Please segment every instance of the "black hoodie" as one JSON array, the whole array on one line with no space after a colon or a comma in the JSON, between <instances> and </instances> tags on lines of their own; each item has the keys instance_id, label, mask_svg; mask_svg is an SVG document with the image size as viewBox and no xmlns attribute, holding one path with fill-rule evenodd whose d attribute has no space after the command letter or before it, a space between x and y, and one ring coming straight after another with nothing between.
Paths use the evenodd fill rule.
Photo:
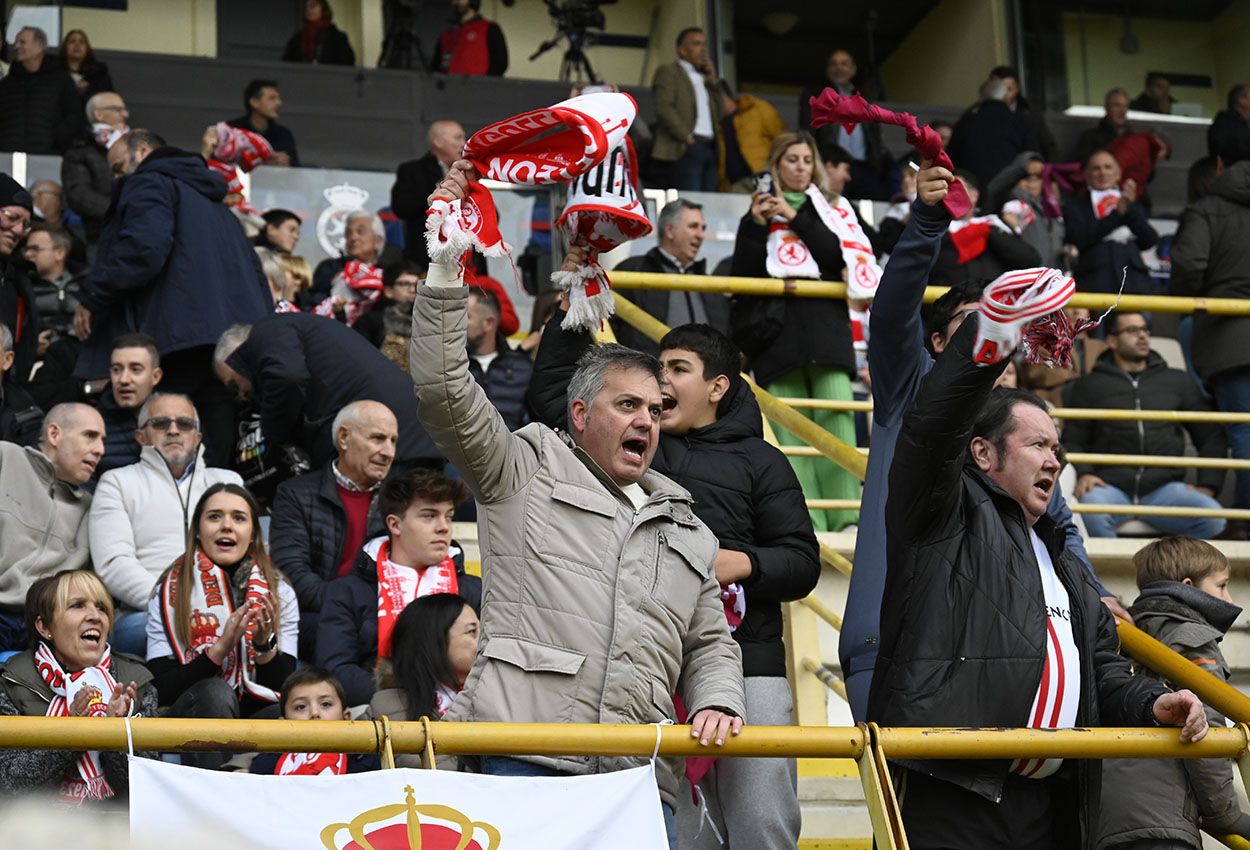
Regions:
<instances>
[{"instance_id":1,"label":"black hoodie","mask_svg":"<svg viewBox=\"0 0 1250 850\"><path fill-rule=\"evenodd\" d=\"M739 380L719 405L717 422L679 436L662 432L651 468L686 488L694 498L694 512L718 538L721 548L745 552L751 560L752 573L743 583L747 607L744 619L732 634L742 650L744 676L786 676L781 602L805 598L815 587L820 575L819 550L799 482L784 454L763 440L762 415L748 383ZM593 343L588 334L563 330L560 326L564 313L558 310L543 332L528 396L532 417L552 427L564 427L566 388L580 354Z\"/></svg>"}]
</instances>

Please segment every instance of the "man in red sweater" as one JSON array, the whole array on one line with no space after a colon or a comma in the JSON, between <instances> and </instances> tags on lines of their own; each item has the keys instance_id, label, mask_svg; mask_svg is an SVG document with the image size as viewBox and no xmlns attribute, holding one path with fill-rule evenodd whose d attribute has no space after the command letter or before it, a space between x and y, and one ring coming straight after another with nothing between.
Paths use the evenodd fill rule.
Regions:
<instances>
[{"instance_id":1,"label":"man in red sweater","mask_svg":"<svg viewBox=\"0 0 1250 850\"><path fill-rule=\"evenodd\" d=\"M390 408L377 401L361 400L344 406L331 425L337 457L323 468L283 482L276 491L271 512L270 549L274 564L285 573L300 600L300 658L313 658L317 626L326 585L336 577L348 574L364 541L385 532L384 521L376 514L376 491L391 469L398 439L398 424Z\"/></svg>"},{"instance_id":2,"label":"man in red sweater","mask_svg":"<svg viewBox=\"0 0 1250 850\"><path fill-rule=\"evenodd\" d=\"M508 67L508 53L505 38L499 25L483 17L479 12L480 0L452 0L451 4L456 22L440 35L431 69L437 72L470 76L502 76Z\"/></svg>"}]
</instances>

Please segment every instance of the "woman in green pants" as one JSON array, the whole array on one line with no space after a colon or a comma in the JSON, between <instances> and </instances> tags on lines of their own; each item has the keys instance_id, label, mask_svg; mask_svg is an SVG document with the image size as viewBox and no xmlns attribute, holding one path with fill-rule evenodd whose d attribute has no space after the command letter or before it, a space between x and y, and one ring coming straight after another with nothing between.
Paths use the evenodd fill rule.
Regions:
<instances>
[{"instance_id":1,"label":"woman in green pants","mask_svg":"<svg viewBox=\"0 0 1250 850\"><path fill-rule=\"evenodd\" d=\"M732 269L733 276L843 280L846 261L835 218L847 202L828 191L828 177L813 139L806 133L784 133L776 139L769 157L767 171L738 230ZM851 400L855 361L848 309L843 299L735 296L731 308L733 339L747 355L757 381L775 395L787 397ZM861 486L857 478L824 457L791 457L791 461L807 498L859 499ZM851 413L805 409L803 413L844 442L855 444L855 427ZM811 510L815 531L836 531L858 520L857 510ZM782 445L804 445L799 439L782 428L775 429Z\"/></svg>"}]
</instances>

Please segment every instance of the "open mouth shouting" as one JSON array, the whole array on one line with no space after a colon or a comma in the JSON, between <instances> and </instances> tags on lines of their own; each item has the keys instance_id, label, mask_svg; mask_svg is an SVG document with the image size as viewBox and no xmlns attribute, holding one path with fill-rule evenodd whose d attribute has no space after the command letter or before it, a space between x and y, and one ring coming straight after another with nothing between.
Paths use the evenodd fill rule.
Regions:
<instances>
[{"instance_id":1,"label":"open mouth shouting","mask_svg":"<svg viewBox=\"0 0 1250 850\"><path fill-rule=\"evenodd\" d=\"M636 436L634 437L627 437L622 443L623 452L627 461L640 466L646 464L646 455L649 444L649 438Z\"/></svg>"},{"instance_id":2,"label":"open mouth shouting","mask_svg":"<svg viewBox=\"0 0 1250 850\"><path fill-rule=\"evenodd\" d=\"M1049 501L1056 479L1049 477L1045 477L1034 483L1034 489L1045 499Z\"/></svg>"},{"instance_id":3,"label":"open mouth shouting","mask_svg":"<svg viewBox=\"0 0 1250 850\"><path fill-rule=\"evenodd\" d=\"M102 631L96 627L89 627L80 632L80 640L84 645L90 649L95 650L101 647L103 639Z\"/></svg>"}]
</instances>

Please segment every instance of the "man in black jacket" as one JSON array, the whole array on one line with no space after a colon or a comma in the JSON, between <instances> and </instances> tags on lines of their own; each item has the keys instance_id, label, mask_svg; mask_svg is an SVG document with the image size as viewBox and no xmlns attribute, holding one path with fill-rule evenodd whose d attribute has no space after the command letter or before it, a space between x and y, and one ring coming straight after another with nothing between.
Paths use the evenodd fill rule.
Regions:
<instances>
[{"instance_id":1,"label":"man in black jacket","mask_svg":"<svg viewBox=\"0 0 1250 850\"><path fill-rule=\"evenodd\" d=\"M1010 359L983 366L972 361L973 342L982 317L973 315L963 323L922 384L915 406L905 418L892 461L886 510L887 572L881 615L880 647L869 697L868 720L886 726L1016 727L1061 728L1112 725L1179 725L1183 742L1201 740L1208 727L1201 702L1189 691L1170 692L1157 680L1132 676L1128 661L1119 655L1114 622L1087 572L1064 545L1062 533L1045 513L1061 468L1062 452L1054 425L1041 402L1021 390L991 390ZM895 779L904 821L912 848L1091 848L1096 833L1100 785L1100 762L1054 760L898 761Z\"/></svg>"},{"instance_id":2,"label":"man in black jacket","mask_svg":"<svg viewBox=\"0 0 1250 850\"><path fill-rule=\"evenodd\" d=\"M38 445L44 412L26 390L9 380L9 373L14 362L12 333L6 325L0 322L0 441L15 443L22 446L34 447Z\"/></svg>"},{"instance_id":3,"label":"man in black jacket","mask_svg":"<svg viewBox=\"0 0 1250 850\"><path fill-rule=\"evenodd\" d=\"M491 290L471 286L468 304L468 326L466 339L469 351L469 370L476 381L481 385L490 401L503 418L509 429L514 431L528 423L525 398L534 366L528 355L511 347L500 329L502 313L498 298Z\"/></svg>"},{"instance_id":4,"label":"man in black jacket","mask_svg":"<svg viewBox=\"0 0 1250 850\"><path fill-rule=\"evenodd\" d=\"M14 60L7 75L0 82L0 150L25 152L31 154L62 154L80 131L83 123L82 100L71 77L57 58L46 54L47 38L42 29L23 26L14 40Z\"/></svg>"},{"instance_id":5,"label":"man in black jacket","mask_svg":"<svg viewBox=\"0 0 1250 850\"><path fill-rule=\"evenodd\" d=\"M425 223L428 206L427 199L446 175L452 162L460 158L466 141L465 129L457 122L452 120L439 120L432 123L428 132L429 151L420 158L399 164L391 193L391 209L404 223L405 232L404 251L406 258L424 267L430 264L425 236Z\"/></svg>"},{"instance_id":6,"label":"man in black jacket","mask_svg":"<svg viewBox=\"0 0 1250 850\"><path fill-rule=\"evenodd\" d=\"M359 551L352 572L331 582L325 590L316 644L316 663L333 673L343 685L348 706L368 703L375 692L375 672L380 656L389 659L390 651L379 652L379 635L385 632L384 642L389 646L389 633L402 609L397 605L385 613L379 599L379 566L392 572L405 605L430 593L455 592L480 613L482 587L480 578L465 573L463 551L452 540L452 521L457 505L469 499L468 486L435 470L418 469L389 478L378 491L377 512L386 523L386 533L369 540ZM450 559L455 575L454 589L445 588L438 569Z\"/></svg>"},{"instance_id":7,"label":"man in black jacket","mask_svg":"<svg viewBox=\"0 0 1250 850\"><path fill-rule=\"evenodd\" d=\"M294 135L289 128L277 122L279 112L283 104L276 80L256 79L248 83L244 91L245 115L228 122L230 126L258 133L266 139L275 151L266 164L278 166L300 166Z\"/></svg>"},{"instance_id":8,"label":"man in black jacket","mask_svg":"<svg viewBox=\"0 0 1250 850\"><path fill-rule=\"evenodd\" d=\"M1219 157L1225 168L1246 159L1250 159L1250 85L1239 83L1229 91L1227 99L1227 108L1216 114L1208 130L1208 148L1210 155Z\"/></svg>"},{"instance_id":9,"label":"man in black jacket","mask_svg":"<svg viewBox=\"0 0 1250 850\"><path fill-rule=\"evenodd\" d=\"M811 131L821 149L837 146L850 154L852 178L844 190L847 197L857 199L887 200L889 196L884 178L891 165L891 156L882 142L880 124L866 122L849 129L837 124L829 124ZM811 125L811 97L820 95L825 88L832 87L845 97L859 93L872 102L880 97L872 84L871 74L861 76L853 55L845 49L837 48L828 55L824 81L804 89L799 98L799 129L808 129Z\"/></svg>"},{"instance_id":10,"label":"man in black jacket","mask_svg":"<svg viewBox=\"0 0 1250 850\"><path fill-rule=\"evenodd\" d=\"M0 321L13 331L15 342L10 350L14 353L13 380L21 384L26 384L37 355L37 339L40 327L29 269L16 251L17 246L29 230L33 213L33 199L27 191L7 174L0 173Z\"/></svg>"},{"instance_id":11,"label":"man in black jacket","mask_svg":"<svg viewBox=\"0 0 1250 850\"><path fill-rule=\"evenodd\" d=\"M109 140L116 134L123 134L128 131L129 112L122 97L115 92L101 92L88 99L85 112L89 126L72 141L62 160L61 177L66 204L82 218L86 237L91 246L96 243L104 226L112 197L114 178L107 159Z\"/></svg>"},{"instance_id":12,"label":"man in black jacket","mask_svg":"<svg viewBox=\"0 0 1250 850\"><path fill-rule=\"evenodd\" d=\"M331 424L338 413L349 403L369 398L387 405L399 422L399 441L394 457L401 468L438 459L440 454L418 423L410 378L367 340L344 324L306 313L271 314L252 325L236 325L222 334L214 353L214 369L223 383L244 398L254 398L260 409L263 435L275 446L293 445L309 455L313 470L328 464L336 456Z\"/></svg>"},{"instance_id":13,"label":"man in black jacket","mask_svg":"<svg viewBox=\"0 0 1250 850\"><path fill-rule=\"evenodd\" d=\"M1109 346L1090 373L1073 382L1067 402L1068 406L1134 410L1209 411L1213 409L1186 372L1168 367L1160 355L1151 350L1150 321L1140 313L1114 313L1104 321ZM1078 464L1078 478L1074 494L1084 504L1142 504L1220 509L1220 503L1215 498L1225 481L1224 469L1198 469L1198 485L1186 485L1184 468ZM1072 420L1064 426L1064 445L1069 451L1145 455L1184 455L1186 429L1201 457L1226 458L1228 446L1221 425L1196 422L1186 423L1154 422ZM1151 517L1145 520L1164 534L1211 539L1223 532L1225 520L1211 517ZM1118 526L1134 517L1122 514L1084 514L1086 529L1092 537L1114 537Z\"/></svg>"},{"instance_id":14,"label":"man in black jacket","mask_svg":"<svg viewBox=\"0 0 1250 850\"><path fill-rule=\"evenodd\" d=\"M981 185L986 185L1022 152L1039 150L1040 146L1037 136L1027 117L1021 113L1013 111L1008 102L1012 91L1005 79L991 77L982 85L980 101L964 113L956 124L948 150L955 163L973 173Z\"/></svg>"},{"instance_id":15,"label":"man in black jacket","mask_svg":"<svg viewBox=\"0 0 1250 850\"><path fill-rule=\"evenodd\" d=\"M762 418L752 390L739 373L741 354L727 337L705 324L689 324L672 329L660 342L664 400L659 445L651 467L691 491L697 516L716 534L721 544L715 562L716 575L726 594L725 608L734 638L742 653L748 724L790 725L793 705L786 674L781 603L804 598L814 589L820 573L818 547L796 475L783 454L762 439ZM730 847L793 848L797 842L800 818L796 793L795 762L791 759L731 759L716 762L712 775L698 786L717 822L725 828ZM553 427L564 427L567 387L581 355L594 344L589 334L562 329L563 311L558 310L543 332L528 398L534 417ZM678 814L683 846L692 846L700 825L699 808L681 793Z\"/></svg>"},{"instance_id":16,"label":"man in black jacket","mask_svg":"<svg viewBox=\"0 0 1250 850\"><path fill-rule=\"evenodd\" d=\"M670 274L706 274L706 260L698 258L708 228L701 204L685 199L675 199L662 208L656 226L658 245L641 256L631 257L616 265L616 270ZM729 331L729 300L721 294L684 291L634 290L628 296L638 307L671 327L692 323L704 323L727 335ZM611 324L619 342L631 348L658 355L659 349L656 343L618 318L612 318Z\"/></svg>"}]
</instances>

